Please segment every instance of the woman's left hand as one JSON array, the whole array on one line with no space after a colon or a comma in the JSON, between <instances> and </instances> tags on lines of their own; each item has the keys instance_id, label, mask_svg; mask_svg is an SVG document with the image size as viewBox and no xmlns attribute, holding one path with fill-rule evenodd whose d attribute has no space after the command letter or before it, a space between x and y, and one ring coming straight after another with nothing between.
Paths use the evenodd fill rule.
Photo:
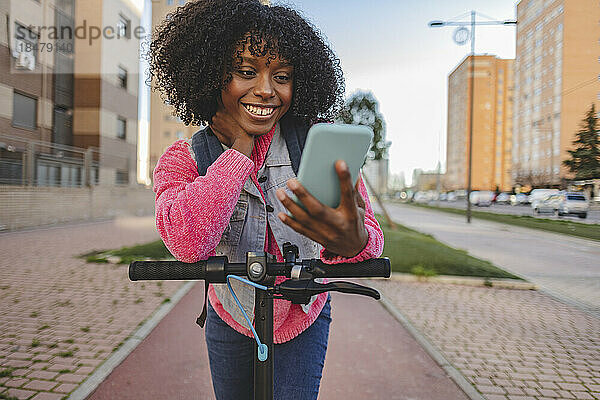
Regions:
<instances>
[{"instance_id":1,"label":"woman's left hand","mask_svg":"<svg viewBox=\"0 0 600 400\"><path fill-rule=\"evenodd\" d=\"M365 202L358 190L358 182L357 187L353 186L348 168L344 161L338 160L334 165L340 181L341 198L339 206L335 209L324 205L307 191L296 179L290 179L286 184L307 210L304 210L288 197L283 189L277 189L277 197L293 216L292 218L284 213L279 213L278 217L287 225L301 234L321 244L330 252L346 257L353 257L362 251L368 242L368 234L364 225L365 213Z\"/></svg>"}]
</instances>

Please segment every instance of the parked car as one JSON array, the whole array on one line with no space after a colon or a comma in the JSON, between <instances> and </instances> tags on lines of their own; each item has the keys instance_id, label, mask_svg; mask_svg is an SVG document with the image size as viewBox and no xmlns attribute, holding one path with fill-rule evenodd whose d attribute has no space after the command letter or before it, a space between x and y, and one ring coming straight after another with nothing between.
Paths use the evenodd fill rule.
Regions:
<instances>
[{"instance_id":1,"label":"parked car","mask_svg":"<svg viewBox=\"0 0 600 400\"><path fill-rule=\"evenodd\" d=\"M495 193L491 191L474 191L470 193L470 201L473 205L481 207L484 206L491 206Z\"/></svg>"},{"instance_id":2,"label":"parked car","mask_svg":"<svg viewBox=\"0 0 600 400\"><path fill-rule=\"evenodd\" d=\"M544 200L551 195L559 193L559 189L533 189L529 195L529 199L531 206L534 211L539 207L539 203Z\"/></svg>"},{"instance_id":3,"label":"parked car","mask_svg":"<svg viewBox=\"0 0 600 400\"><path fill-rule=\"evenodd\" d=\"M533 210L534 214L547 213L557 213L558 208L560 201L563 196L564 195L561 193L550 195L541 201L537 201L537 206Z\"/></svg>"},{"instance_id":4,"label":"parked car","mask_svg":"<svg viewBox=\"0 0 600 400\"><path fill-rule=\"evenodd\" d=\"M529 203L529 199L528 195L521 193L517 194L515 194L510 196L510 201L511 205L515 206L516 205L528 204Z\"/></svg>"},{"instance_id":5,"label":"parked car","mask_svg":"<svg viewBox=\"0 0 600 400\"><path fill-rule=\"evenodd\" d=\"M433 200L432 192L418 191L414 194L412 201L416 203L428 203Z\"/></svg>"},{"instance_id":6,"label":"parked car","mask_svg":"<svg viewBox=\"0 0 600 400\"><path fill-rule=\"evenodd\" d=\"M498 204L508 204L510 201L510 194L509 194L505 192L500 192L496 197L495 202Z\"/></svg>"},{"instance_id":7,"label":"parked car","mask_svg":"<svg viewBox=\"0 0 600 400\"><path fill-rule=\"evenodd\" d=\"M586 197L582 193L578 192L563 192L558 201L557 212L559 216L566 215L576 215L580 218L586 218L589 208L589 203Z\"/></svg>"}]
</instances>

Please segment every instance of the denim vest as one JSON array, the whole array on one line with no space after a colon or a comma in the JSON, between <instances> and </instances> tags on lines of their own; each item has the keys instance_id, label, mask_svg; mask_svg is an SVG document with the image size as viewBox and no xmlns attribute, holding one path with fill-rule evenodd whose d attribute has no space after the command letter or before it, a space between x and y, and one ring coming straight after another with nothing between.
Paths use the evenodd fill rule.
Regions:
<instances>
[{"instance_id":1,"label":"denim vest","mask_svg":"<svg viewBox=\"0 0 600 400\"><path fill-rule=\"evenodd\" d=\"M317 243L291 229L278 218L277 214L286 210L275 195L277 188L283 188L289 196L291 192L286 185L287 180L296 176L288 150L293 144L293 139L287 139L291 136L298 141L298 135L288 133L285 140L278 124L263 165L257 174L262 189L266 200L266 204L250 176L246 181L228 224L216 249L217 255L227 255L229 262L245 262L247 251L263 251L266 238L267 220L281 252L283 243L287 241L298 246L301 259L306 258L318 258L321 246ZM201 176L207 172L204 168L207 159L220 155L219 150L213 146L203 146L200 141L208 139L196 136L201 135L210 135L215 138L210 130L206 129L195 134L192 140L192 146ZM218 299L229 314L242 326L246 326L247 323L225 284L212 284ZM254 288L233 279L230 283L248 316L252 320L254 316ZM314 295L308 305L301 305L306 313L316 298ZM300 137L299 153L301 153L306 135ZM273 207L273 212L267 212L266 205Z\"/></svg>"}]
</instances>

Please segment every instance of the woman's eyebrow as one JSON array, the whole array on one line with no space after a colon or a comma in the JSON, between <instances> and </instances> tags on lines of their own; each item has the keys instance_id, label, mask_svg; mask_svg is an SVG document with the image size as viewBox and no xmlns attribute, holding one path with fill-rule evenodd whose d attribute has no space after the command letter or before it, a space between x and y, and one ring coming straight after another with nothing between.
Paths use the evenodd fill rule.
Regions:
<instances>
[{"instance_id":1,"label":"woman's eyebrow","mask_svg":"<svg viewBox=\"0 0 600 400\"><path fill-rule=\"evenodd\" d=\"M272 65L276 68L293 68L293 65L290 63L286 61L280 59L276 59L271 61Z\"/></svg>"}]
</instances>

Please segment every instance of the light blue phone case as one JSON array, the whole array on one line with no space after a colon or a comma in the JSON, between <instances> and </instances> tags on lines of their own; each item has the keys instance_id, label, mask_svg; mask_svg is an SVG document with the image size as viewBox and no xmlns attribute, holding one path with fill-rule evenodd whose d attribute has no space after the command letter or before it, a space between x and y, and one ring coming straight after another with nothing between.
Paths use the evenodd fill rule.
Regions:
<instances>
[{"instance_id":1,"label":"light blue phone case","mask_svg":"<svg viewBox=\"0 0 600 400\"><path fill-rule=\"evenodd\" d=\"M308 191L322 203L335 209L340 203L340 185L338 176L335 170L335 161L339 159L344 160L348 166L353 184L357 181L359 171L366 159L373 137L373 132L371 128L361 125L319 123L314 125L310 128L302 155L298 175L298 180ZM291 196L294 201L304 208L294 195Z\"/></svg>"}]
</instances>

